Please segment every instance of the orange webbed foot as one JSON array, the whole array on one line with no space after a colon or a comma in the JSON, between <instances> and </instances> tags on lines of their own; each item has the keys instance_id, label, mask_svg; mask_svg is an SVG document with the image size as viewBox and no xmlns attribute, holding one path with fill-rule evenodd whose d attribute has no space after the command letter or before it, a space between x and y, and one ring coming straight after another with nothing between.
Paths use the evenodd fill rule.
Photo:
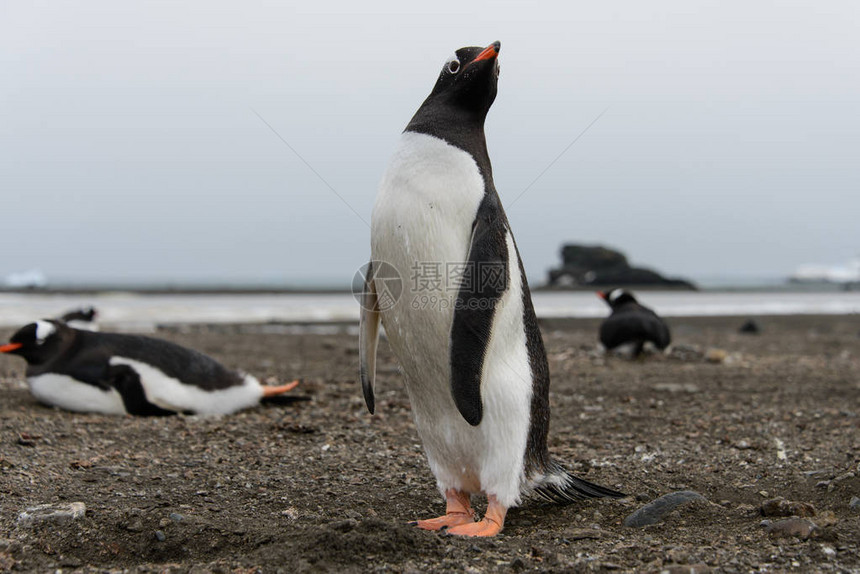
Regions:
<instances>
[{"instance_id":1,"label":"orange webbed foot","mask_svg":"<svg viewBox=\"0 0 860 574\"><path fill-rule=\"evenodd\" d=\"M474 512L471 507L468 494L454 489L451 489L446 492L446 515L426 520L421 520L411 523L419 528L426 530L439 530L474 523Z\"/></svg>"},{"instance_id":2,"label":"orange webbed foot","mask_svg":"<svg viewBox=\"0 0 860 574\"><path fill-rule=\"evenodd\" d=\"M490 537L495 536L501 532L503 528L507 509L499 503L495 496L489 494L487 511L483 520L469 524L465 524L447 529L447 532L452 535L471 537Z\"/></svg>"},{"instance_id":3,"label":"orange webbed foot","mask_svg":"<svg viewBox=\"0 0 860 574\"><path fill-rule=\"evenodd\" d=\"M484 518L483 520L469 524L465 524L448 529L447 533L451 535L470 537L490 537L495 536L502 531L502 526L490 519Z\"/></svg>"},{"instance_id":4,"label":"orange webbed foot","mask_svg":"<svg viewBox=\"0 0 860 574\"><path fill-rule=\"evenodd\" d=\"M455 527L462 525L474 524L474 515L466 513L450 513L436 518L421 520L412 523L421 529L428 530L438 530Z\"/></svg>"}]
</instances>

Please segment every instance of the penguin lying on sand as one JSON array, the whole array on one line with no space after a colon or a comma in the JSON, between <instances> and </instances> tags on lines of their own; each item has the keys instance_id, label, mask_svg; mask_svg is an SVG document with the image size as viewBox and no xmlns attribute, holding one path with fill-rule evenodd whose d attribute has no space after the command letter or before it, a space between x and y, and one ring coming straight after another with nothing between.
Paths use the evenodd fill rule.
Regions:
<instances>
[{"instance_id":1,"label":"penguin lying on sand","mask_svg":"<svg viewBox=\"0 0 860 574\"><path fill-rule=\"evenodd\" d=\"M638 357L642 352L645 344L649 342L653 344L662 351L666 349L671 341L670 331L666 323L652 310L638 303L635 297L628 291L618 288L609 291L596 293L613 309L611 314L600 326L600 341L607 350L614 350L624 346L632 346L632 357Z\"/></svg>"},{"instance_id":2,"label":"penguin lying on sand","mask_svg":"<svg viewBox=\"0 0 860 574\"><path fill-rule=\"evenodd\" d=\"M98 333L74 329L59 320L42 320L22 327L12 336L8 344L0 346L0 352L18 355L28 362L26 374L31 393L41 402L72 411L110 414L169 415L180 412L202 414L228 414L256 405L262 399L282 394L296 387L298 380L282 386L263 386L252 376L229 370L208 356L170 342L143 336L109 333Z\"/></svg>"},{"instance_id":3,"label":"penguin lying on sand","mask_svg":"<svg viewBox=\"0 0 860 574\"><path fill-rule=\"evenodd\" d=\"M547 451L549 375L548 363L522 265L506 215L495 190L484 132L484 120L497 92L499 42L484 49L472 47L457 50L444 65L434 88L405 129L379 189L371 221L371 263L366 276L360 335L361 378L368 409L374 411L375 356L381 319L388 339L403 368L417 428L439 489L448 504L445 516L416 522L419 528L469 536L493 536L502 530L507 510L527 496L563 503L591 497L620 497L625 495L571 475ZM460 281L421 281L392 304L390 285L374 274L394 268L407 285L423 264L445 270L460 265L465 272ZM483 520L475 523L469 496L486 493L489 505Z\"/></svg>"},{"instance_id":4,"label":"penguin lying on sand","mask_svg":"<svg viewBox=\"0 0 860 574\"><path fill-rule=\"evenodd\" d=\"M99 327L96 321L97 312L93 306L87 306L72 310L62 315L58 319L73 328L78 329L92 331L99 331Z\"/></svg>"}]
</instances>

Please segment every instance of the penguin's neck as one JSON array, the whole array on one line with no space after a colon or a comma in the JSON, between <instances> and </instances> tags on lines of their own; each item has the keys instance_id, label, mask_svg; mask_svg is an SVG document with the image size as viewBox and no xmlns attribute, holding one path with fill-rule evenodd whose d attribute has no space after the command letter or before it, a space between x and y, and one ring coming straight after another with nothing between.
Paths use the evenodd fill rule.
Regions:
<instances>
[{"instance_id":1,"label":"penguin's neck","mask_svg":"<svg viewBox=\"0 0 860 574\"><path fill-rule=\"evenodd\" d=\"M439 138L449 144L465 151L473 157L486 182L492 187L492 169L488 153L484 129L484 123L487 113L479 113L466 110L457 106L448 105L428 98L412 118L405 131L419 133Z\"/></svg>"}]
</instances>

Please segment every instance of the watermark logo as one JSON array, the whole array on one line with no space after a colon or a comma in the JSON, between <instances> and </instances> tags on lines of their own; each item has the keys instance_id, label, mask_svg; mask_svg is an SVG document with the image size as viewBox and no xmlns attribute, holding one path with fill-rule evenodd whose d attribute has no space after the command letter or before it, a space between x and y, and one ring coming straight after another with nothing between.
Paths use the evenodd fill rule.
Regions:
<instances>
[{"instance_id":1,"label":"watermark logo","mask_svg":"<svg viewBox=\"0 0 860 574\"><path fill-rule=\"evenodd\" d=\"M372 261L358 270L353 279L352 291L359 304L370 310L384 312L391 309L402 299L415 310L438 310L449 309L480 310L496 308L502 294L506 291L509 277L507 266L504 262L458 262L414 261L409 270L408 282L404 282L402 276L394 266L384 261ZM369 296L369 281L373 281L376 294L376 304Z\"/></svg>"},{"instance_id":2,"label":"watermark logo","mask_svg":"<svg viewBox=\"0 0 860 574\"><path fill-rule=\"evenodd\" d=\"M371 261L361 267L354 275L352 285L352 293L360 305L367 310L378 312L384 312L394 307L402 296L404 287L402 278L395 267L384 261ZM370 285L372 281L376 294L375 300L370 298Z\"/></svg>"}]
</instances>

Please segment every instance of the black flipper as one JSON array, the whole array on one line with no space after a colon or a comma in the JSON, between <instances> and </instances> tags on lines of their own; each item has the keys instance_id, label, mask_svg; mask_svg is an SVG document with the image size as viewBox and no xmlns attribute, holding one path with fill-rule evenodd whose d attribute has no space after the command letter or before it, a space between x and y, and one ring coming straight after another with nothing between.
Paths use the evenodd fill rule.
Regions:
<instances>
[{"instance_id":1,"label":"black flipper","mask_svg":"<svg viewBox=\"0 0 860 574\"><path fill-rule=\"evenodd\" d=\"M174 411L161 408L147 400L145 393L138 374L134 369L127 365L112 365L107 372L107 382L111 387L115 388L122 398L126 410L130 415L145 416L168 416L178 414Z\"/></svg>"},{"instance_id":2,"label":"black flipper","mask_svg":"<svg viewBox=\"0 0 860 574\"><path fill-rule=\"evenodd\" d=\"M365 273L360 315L359 351L360 367L360 376L364 398L369 411L372 415L375 410L374 382L376 371L376 358L379 334L380 314L376 286L374 280L374 271L373 260L368 265Z\"/></svg>"},{"instance_id":3,"label":"black flipper","mask_svg":"<svg viewBox=\"0 0 860 574\"><path fill-rule=\"evenodd\" d=\"M507 224L496 194L486 194L478 210L472 232L465 273L456 300L450 341L451 388L454 401L460 413L469 424L476 426L482 421L481 378L484 360L491 333L496 304L507 289L511 271L508 267Z\"/></svg>"}]
</instances>

